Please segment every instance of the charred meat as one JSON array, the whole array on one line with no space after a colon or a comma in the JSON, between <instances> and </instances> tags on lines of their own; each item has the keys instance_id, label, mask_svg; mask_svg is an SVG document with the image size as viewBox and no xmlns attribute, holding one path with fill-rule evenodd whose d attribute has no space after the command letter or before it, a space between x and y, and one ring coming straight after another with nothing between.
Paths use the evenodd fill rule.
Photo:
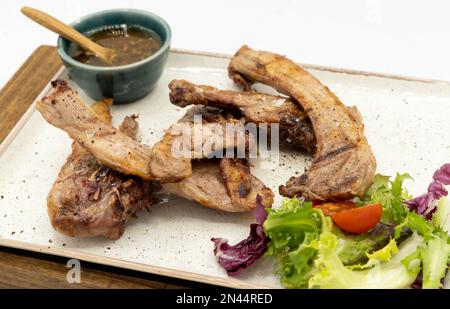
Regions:
<instances>
[{"instance_id":1,"label":"charred meat","mask_svg":"<svg viewBox=\"0 0 450 309\"><path fill-rule=\"evenodd\" d=\"M368 187L372 183L376 167L376 161L364 133L364 128L358 111L354 108L348 109L327 87L305 70L287 58L273 53L262 51L256 51L244 45L237 52L231 60L228 68L230 77L246 90L251 89L252 82L260 82L268 85L296 100L302 107L312 124L316 140L316 149L311 167L301 177L292 177L284 186L280 186L280 193L285 196L302 196L310 200L340 200L362 195Z\"/></svg>"},{"instance_id":2,"label":"charred meat","mask_svg":"<svg viewBox=\"0 0 450 309\"><path fill-rule=\"evenodd\" d=\"M262 203L266 208L272 205L274 195L272 191L264 185L264 183L251 174L249 166L244 158L222 158L218 160L212 159L195 160L193 163L192 175L179 182L173 183L164 183L163 186L167 191L183 197L197 202L206 207L218 209L229 212L240 212L253 210L256 204L256 196L259 194L262 198ZM214 124L221 126L231 123L239 123L240 121L222 114L217 109L200 106L195 106L188 110L185 116L180 119L178 123L185 124L190 124L194 122L194 117L200 115L204 125L212 126ZM251 139L243 137L237 139L244 141ZM164 144L164 141L167 137L167 133L163 140L158 144ZM238 144L240 143L235 141L229 145ZM215 139L211 134L210 139Z\"/></svg>"},{"instance_id":3,"label":"charred meat","mask_svg":"<svg viewBox=\"0 0 450 309\"><path fill-rule=\"evenodd\" d=\"M251 122L256 124L263 123L278 123L280 127L281 140L293 146L301 148L313 153L315 149L315 138L311 123L299 104L293 102L290 98L249 91L244 91L220 90L211 86L201 85L197 85L184 80L173 80L169 84L171 102L176 105L182 107L190 105L197 105L212 106L224 109L238 109L245 117L247 122Z\"/></svg>"},{"instance_id":4,"label":"charred meat","mask_svg":"<svg viewBox=\"0 0 450 309\"><path fill-rule=\"evenodd\" d=\"M145 146L103 121L87 106L81 101L77 93L70 88L64 81L53 81L54 91L37 103L37 109L49 123L65 131L73 139L81 144L84 148L95 156L101 163L127 175L134 175L146 180L157 180L163 183L180 181L192 174L191 162L192 158L200 158L209 156L219 149L208 149L202 146L208 144L213 139L217 138L217 132L224 132L225 123L201 123L199 127L201 133L200 147L196 148L196 143L190 140L186 141L186 137L194 136L193 132L195 128L193 121L182 121L170 128L162 140L152 148ZM231 149L238 147L237 143L244 147L248 140L237 136L222 135L221 145L222 149ZM188 145L187 152L176 153L177 145Z\"/></svg>"},{"instance_id":5,"label":"charred meat","mask_svg":"<svg viewBox=\"0 0 450 309\"><path fill-rule=\"evenodd\" d=\"M148 208L152 203L150 182L117 172L104 165L100 164L94 156L83 148L77 141L72 143L72 152L61 169L59 174L48 195L47 200L48 213L53 227L64 235L75 237L87 237L102 236L112 239L118 239L123 233L127 222L135 218L137 211ZM109 124L111 120L108 107L110 101L105 100L93 105L92 109L104 122ZM137 123L134 116L125 118L121 126L121 131L132 137L136 135Z\"/></svg>"}]
</instances>

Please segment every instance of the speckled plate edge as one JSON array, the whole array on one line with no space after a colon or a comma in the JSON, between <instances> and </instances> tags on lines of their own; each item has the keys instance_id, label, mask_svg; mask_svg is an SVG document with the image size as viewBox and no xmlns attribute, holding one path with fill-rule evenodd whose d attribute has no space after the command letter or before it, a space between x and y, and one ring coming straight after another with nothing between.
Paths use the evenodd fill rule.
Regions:
<instances>
[{"instance_id":1,"label":"speckled plate edge","mask_svg":"<svg viewBox=\"0 0 450 309\"><path fill-rule=\"evenodd\" d=\"M20 241L0 238L0 245L2 246L25 250L70 258L74 258L85 261L100 264L138 271L181 279L221 286L236 288L268 288L267 286L244 282L244 281L232 278L222 278L183 271L168 268L121 260L113 258L97 256L98 255L83 253L78 251L38 245ZM450 81L427 79L380 73L337 68L324 66L299 63L303 68L315 70L353 75L358 75L425 83L442 84L450 85ZM37 97L0 145L0 157L1 157L35 111L36 102L49 92L51 85L47 85ZM171 49L170 53L187 54L209 57L230 59L231 55L207 52L178 49ZM65 68L63 65L54 76L52 80L61 75Z\"/></svg>"}]
</instances>

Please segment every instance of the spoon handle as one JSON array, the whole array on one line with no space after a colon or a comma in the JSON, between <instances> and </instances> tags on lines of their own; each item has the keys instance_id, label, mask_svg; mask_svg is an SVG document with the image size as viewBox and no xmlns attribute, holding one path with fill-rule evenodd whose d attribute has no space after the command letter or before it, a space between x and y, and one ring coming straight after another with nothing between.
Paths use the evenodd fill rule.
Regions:
<instances>
[{"instance_id":1,"label":"spoon handle","mask_svg":"<svg viewBox=\"0 0 450 309\"><path fill-rule=\"evenodd\" d=\"M22 13L37 23L50 30L56 33L73 42L75 42L84 48L94 53L101 58L105 57L105 48L95 43L73 28L67 25L55 18L39 10L28 7L23 7L21 10Z\"/></svg>"}]
</instances>

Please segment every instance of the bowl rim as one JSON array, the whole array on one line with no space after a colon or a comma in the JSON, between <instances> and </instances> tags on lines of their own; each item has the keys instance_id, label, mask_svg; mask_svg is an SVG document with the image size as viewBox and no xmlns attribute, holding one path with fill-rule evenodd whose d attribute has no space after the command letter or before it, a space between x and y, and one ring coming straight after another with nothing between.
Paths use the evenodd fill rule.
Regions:
<instances>
[{"instance_id":1,"label":"bowl rim","mask_svg":"<svg viewBox=\"0 0 450 309\"><path fill-rule=\"evenodd\" d=\"M58 53L63 60L71 65L85 69L106 72L111 71L115 71L122 68L123 70L135 68L149 62L163 54L170 47L172 35L171 29L168 23L160 16L146 10L126 8L118 8L116 9L102 10L85 15L70 23L70 26L74 26L77 24L82 23L89 19L105 13L119 13L132 12L149 16L161 23L167 34L167 38L159 49L155 53L144 59L130 64L117 66L105 66L107 67L85 64L75 60L66 52L62 46L63 37L59 36L57 40L57 49Z\"/></svg>"}]
</instances>

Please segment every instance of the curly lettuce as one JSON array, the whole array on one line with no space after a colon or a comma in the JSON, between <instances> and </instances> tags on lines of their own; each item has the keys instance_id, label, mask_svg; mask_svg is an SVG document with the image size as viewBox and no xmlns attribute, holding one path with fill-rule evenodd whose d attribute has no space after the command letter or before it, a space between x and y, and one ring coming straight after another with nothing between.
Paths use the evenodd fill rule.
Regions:
<instances>
[{"instance_id":1,"label":"curly lettuce","mask_svg":"<svg viewBox=\"0 0 450 309\"><path fill-rule=\"evenodd\" d=\"M366 233L358 235L345 234L338 229L334 227L332 231L339 238L339 245L337 249L337 252L344 265L352 265L365 263L369 260L367 254L379 250L388 245L390 241L394 238L395 230L395 225L390 225L380 222L373 229ZM413 233L408 229L404 229L399 238L396 239L396 243L399 244L409 237Z\"/></svg>"},{"instance_id":2,"label":"curly lettuce","mask_svg":"<svg viewBox=\"0 0 450 309\"><path fill-rule=\"evenodd\" d=\"M283 285L289 288L298 288L306 285L310 276L314 273L313 263L317 250L311 247L310 243L318 238L320 234L324 230L330 230L332 223L330 218L326 218L320 210L312 208L312 202L305 202L301 199L293 198L291 199L285 199L279 209L267 209L268 216L263 225L265 232L271 241L268 246L267 255L274 256L278 259L280 277Z\"/></svg>"},{"instance_id":3,"label":"curly lettuce","mask_svg":"<svg viewBox=\"0 0 450 309\"><path fill-rule=\"evenodd\" d=\"M370 258L364 270L354 270L344 265L340 259L336 252L338 245L338 238L332 233L327 232L322 234L319 240L310 245L317 249L318 253L314 264L317 270L308 282L308 288L402 288L411 284L415 279L420 270L420 264L418 259L409 257L415 252L419 240L412 237L402 244L401 253L391 257L397 252L395 242L390 242L387 248L373 254Z\"/></svg>"},{"instance_id":4,"label":"curly lettuce","mask_svg":"<svg viewBox=\"0 0 450 309\"><path fill-rule=\"evenodd\" d=\"M379 262L385 262L389 261L392 257L398 253L398 247L396 242L394 239L390 239L386 246L378 250L371 253L366 253L368 260L365 264L356 264L349 266L349 269L355 270L359 270L368 269L373 267L379 264Z\"/></svg>"},{"instance_id":5,"label":"curly lettuce","mask_svg":"<svg viewBox=\"0 0 450 309\"><path fill-rule=\"evenodd\" d=\"M312 207L311 203L295 198L285 199L280 209L268 209L268 216L263 225L266 234L270 239L266 255L276 256L281 281L284 286L289 288L312 287L320 286L318 273L322 273L325 266L317 261L330 262L330 270L324 271L332 276L339 276L340 271L334 272L335 267L348 273L349 278L342 278L344 283L357 275L361 276L365 274L361 270L372 268L383 262L389 261L398 251L396 242L393 238L394 234L394 228L383 225L372 233L353 237L342 233L334 227L330 218L325 216L321 210ZM396 274L408 274L408 278L400 277L397 285L413 282L418 273L411 273L403 271L404 265L398 264L400 270L395 270ZM361 278L354 282L355 286L366 287L365 279ZM330 284L330 287L341 287L339 283ZM340 280L327 277L327 280ZM356 264L356 262L367 262L364 264ZM326 256L331 259L319 259ZM346 267L346 263L355 265ZM326 283L324 287L328 287Z\"/></svg>"},{"instance_id":6,"label":"curly lettuce","mask_svg":"<svg viewBox=\"0 0 450 309\"><path fill-rule=\"evenodd\" d=\"M396 177L390 181L390 177L379 174L375 175L373 183L366 192L362 200L356 201L360 204L374 204L378 203L382 205L383 208L381 221L387 224L394 225L401 223L404 219L408 211L407 207L404 205L404 201L410 198L408 191L403 187L403 183L405 180L412 179L410 175L406 173L402 174L397 173Z\"/></svg>"},{"instance_id":7,"label":"curly lettuce","mask_svg":"<svg viewBox=\"0 0 450 309\"><path fill-rule=\"evenodd\" d=\"M423 237L424 241L418 248L416 252L416 257L422 262L422 288L439 288L443 286L441 281L444 277L449 265L450 249L450 238L447 231L445 230L450 208L450 201L444 196L438 201L436 214L431 221L426 220L423 216L413 212L409 212L402 223L396 227L396 236L398 236L403 228L407 227L418 234Z\"/></svg>"}]
</instances>

